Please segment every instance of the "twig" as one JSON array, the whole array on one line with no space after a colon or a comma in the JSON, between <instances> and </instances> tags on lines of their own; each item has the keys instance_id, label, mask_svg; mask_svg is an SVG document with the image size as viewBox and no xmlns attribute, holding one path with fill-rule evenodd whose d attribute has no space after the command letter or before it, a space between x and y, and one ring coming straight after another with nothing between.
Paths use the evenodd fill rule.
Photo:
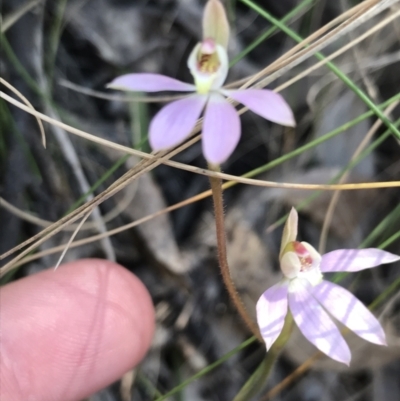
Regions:
<instances>
[{"instance_id":1,"label":"twig","mask_svg":"<svg viewBox=\"0 0 400 401\"><path fill-rule=\"evenodd\" d=\"M278 394L291 383L302 375L309 370L314 363L316 361L324 355L320 352L318 352L308 359L293 372L278 384L271 389L264 397L259 400L262 401L269 401Z\"/></svg>"},{"instance_id":2,"label":"twig","mask_svg":"<svg viewBox=\"0 0 400 401\"><path fill-rule=\"evenodd\" d=\"M16 10L5 17L4 20L1 25L1 30L0 28L1 33L4 33L21 18L34 7L42 2L42 0L31 0L33 1L28 1L23 5Z\"/></svg>"},{"instance_id":3,"label":"twig","mask_svg":"<svg viewBox=\"0 0 400 401\"><path fill-rule=\"evenodd\" d=\"M80 229L84 223L90 215L91 211L89 211L82 219L81 221L76 228L70 238L68 242L65 246L63 251L59 258L59 259L54 268L55 271L58 268L62 261L71 244L78 233Z\"/></svg>"},{"instance_id":4,"label":"twig","mask_svg":"<svg viewBox=\"0 0 400 401\"><path fill-rule=\"evenodd\" d=\"M74 83L69 81L65 79L60 79L58 82L59 85L79 93L94 97L112 101L131 102L153 103L162 102L167 102L180 99L187 97L187 95L181 95L159 96L139 96L127 95L123 96L121 95L111 94L100 91L93 90Z\"/></svg>"},{"instance_id":5,"label":"twig","mask_svg":"<svg viewBox=\"0 0 400 401\"><path fill-rule=\"evenodd\" d=\"M34 224L40 227L48 227L57 222L50 221L40 218L29 212L20 209L16 207L10 203L0 196L0 207L2 207L11 213L27 222ZM136 184L131 190L127 191L124 197L115 207L105 214L103 216L103 220L106 224L111 221L122 213L131 203L134 198L137 188ZM96 222L90 222L83 225L82 224L81 231L85 231L97 229L97 225ZM62 231L74 231L78 225L71 224L70 226L64 227Z\"/></svg>"},{"instance_id":6,"label":"twig","mask_svg":"<svg viewBox=\"0 0 400 401\"><path fill-rule=\"evenodd\" d=\"M0 77L0 82L20 98L31 110L35 111L34 107L33 106L25 96L18 90L13 86L7 82L7 81ZM42 138L42 143L44 148L46 148L46 138L44 128L42 122L40 118L36 116L34 116L38 124L39 128Z\"/></svg>"},{"instance_id":7,"label":"twig","mask_svg":"<svg viewBox=\"0 0 400 401\"><path fill-rule=\"evenodd\" d=\"M82 194L88 193L90 190L90 185L85 175L79 159L77 155L74 147L70 138L62 128L52 125L53 131L60 148L66 160L70 166L77 181ZM106 232L107 230L99 208L95 207L92 211L91 216L92 220L96 223L98 231L102 233ZM108 260L115 261L116 259L115 253L111 241L105 238L100 241L104 252ZM46 104L46 112L52 119L57 119L57 116L53 108ZM93 199L93 195L89 193L86 199L89 201Z\"/></svg>"}]
</instances>

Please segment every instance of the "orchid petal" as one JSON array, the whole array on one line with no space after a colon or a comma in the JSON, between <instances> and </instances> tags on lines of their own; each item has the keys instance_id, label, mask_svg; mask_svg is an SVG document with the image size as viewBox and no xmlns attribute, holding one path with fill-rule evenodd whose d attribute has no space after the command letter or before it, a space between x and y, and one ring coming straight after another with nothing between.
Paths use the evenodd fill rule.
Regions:
<instances>
[{"instance_id":1,"label":"orchid petal","mask_svg":"<svg viewBox=\"0 0 400 401\"><path fill-rule=\"evenodd\" d=\"M147 73L133 73L120 76L116 78L110 83L107 86L108 88L132 91L154 92L165 91L181 91L186 92L195 91L196 89L194 85L182 82L173 78L159 74Z\"/></svg>"},{"instance_id":2,"label":"orchid petal","mask_svg":"<svg viewBox=\"0 0 400 401\"><path fill-rule=\"evenodd\" d=\"M280 256L282 256L282 254L287 244L296 240L297 236L298 228L298 214L295 208L292 207L292 208L286 221L283 232L282 237L280 252Z\"/></svg>"},{"instance_id":3,"label":"orchid petal","mask_svg":"<svg viewBox=\"0 0 400 401\"><path fill-rule=\"evenodd\" d=\"M241 130L240 125L240 120L236 110L222 95L215 93L210 96L204 117L202 142L203 146L203 153L208 162L217 165L225 161L232 153L239 142Z\"/></svg>"},{"instance_id":4,"label":"orchid petal","mask_svg":"<svg viewBox=\"0 0 400 401\"><path fill-rule=\"evenodd\" d=\"M391 263L400 260L400 256L381 250L373 248L369 248L365 249L346 249L336 250L323 255L320 267L321 272L336 272L341 271L354 272L378 266L384 264Z\"/></svg>"},{"instance_id":5,"label":"orchid petal","mask_svg":"<svg viewBox=\"0 0 400 401\"><path fill-rule=\"evenodd\" d=\"M288 308L287 292L288 290L287 283L283 282L273 286L264 292L259 299L256 306L257 316L257 320L261 334L266 344L267 350L269 350L272 345L281 333L284 323Z\"/></svg>"},{"instance_id":6,"label":"orchid petal","mask_svg":"<svg viewBox=\"0 0 400 401\"><path fill-rule=\"evenodd\" d=\"M305 280L295 279L290 282L288 296L290 309L294 319L300 330L307 339L321 351L333 359L343 363L349 365L351 358L350 350L337 327L323 308L311 294L312 288L310 284Z\"/></svg>"},{"instance_id":7,"label":"orchid petal","mask_svg":"<svg viewBox=\"0 0 400 401\"><path fill-rule=\"evenodd\" d=\"M293 113L290 107L281 95L272 91L264 89L265 90L257 89L247 89L243 90L224 90L223 93L227 96L241 103L250 109L250 110L268 120L283 125L292 127L296 125Z\"/></svg>"},{"instance_id":8,"label":"orchid petal","mask_svg":"<svg viewBox=\"0 0 400 401\"><path fill-rule=\"evenodd\" d=\"M151 122L149 130L149 141L152 149L156 151L169 148L177 145L183 141L192 131L207 101L207 96L203 95L195 95L175 101L162 108L154 117Z\"/></svg>"},{"instance_id":9,"label":"orchid petal","mask_svg":"<svg viewBox=\"0 0 400 401\"><path fill-rule=\"evenodd\" d=\"M324 307L329 313L360 337L372 343L383 345L387 345L384 332L379 322L375 317L355 296L345 289L335 284L323 280L321 283L313 288L312 294Z\"/></svg>"}]
</instances>

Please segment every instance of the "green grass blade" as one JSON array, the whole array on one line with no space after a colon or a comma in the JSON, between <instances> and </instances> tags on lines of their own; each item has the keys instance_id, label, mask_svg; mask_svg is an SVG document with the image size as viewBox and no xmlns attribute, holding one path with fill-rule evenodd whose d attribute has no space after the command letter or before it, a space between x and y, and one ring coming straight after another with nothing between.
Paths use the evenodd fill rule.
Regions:
<instances>
[{"instance_id":1,"label":"green grass blade","mask_svg":"<svg viewBox=\"0 0 400 401\"><path fill-rule=\"evenodd\" d=\"M263 33L247 47L232 59L229 65L231 67L233 66L263 42L269 37L273 34L279 30L276 26L272 26L272 27L268 29ZM283 23L285 23L295 16L306 7L311 5L317 0L304 0L283 17L280 21Z\"/></svg>"}]
</instances>

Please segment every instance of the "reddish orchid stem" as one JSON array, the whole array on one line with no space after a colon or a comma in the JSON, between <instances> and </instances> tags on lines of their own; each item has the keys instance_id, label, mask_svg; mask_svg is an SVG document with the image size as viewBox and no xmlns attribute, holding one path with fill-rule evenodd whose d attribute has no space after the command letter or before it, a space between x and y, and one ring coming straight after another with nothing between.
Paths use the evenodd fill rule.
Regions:
<instances>
[{"instance_id":1,"label":"reddish orchid stem","mask_svg":"<svg viewBox=\"0 0 400 401\"><path fill-rule=\"evenodd\" d=\"M231 277L227 258L226 239L224 221L223 196L222 191L222 180L215 177L210 177L210 181L213 199L216 228L216 232L218 251L218 256L219 264L223 280L230 297L241 317L249 329L261 342L263 341L257 326L249 315L238 293L235 285ZM209 168L215 171L220 171L214 166L209 166Z\"/></svg>"}]
</instances>

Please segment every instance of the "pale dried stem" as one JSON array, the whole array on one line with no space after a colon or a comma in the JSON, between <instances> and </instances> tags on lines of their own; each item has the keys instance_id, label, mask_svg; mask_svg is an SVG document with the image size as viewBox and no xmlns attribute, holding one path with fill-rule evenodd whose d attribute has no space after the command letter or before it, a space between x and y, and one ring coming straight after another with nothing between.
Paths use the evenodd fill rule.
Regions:
<instances>
[{"instance_id":1,"label":"pale dried stem","mask_svg":"<svg viewBox=\"0 0 400 401\"><path fill-rule=\"evenodd\" d=\"M357 46L353 46L351 50L355 61L355 69L365 86L366 91L369 96L375 103L379 103L378 92L376 86L371 79L368 74L365 66L361 65L360 60L362 59L361 50ZM353 30L353 31L348 32L348 37L351 41L355 39L359 34ZM342 7L345 9L348 8L348 0L341 0Z\"/></svg>"},{"instance_id":2,"label":"pale dried stem","mask_svg":"<svg viewBox=\"0 0 400 401\"><path fill-rule=\"evenodd\" d=\"M330 55L325 57L325 59L320 61L298 74L294 77L286 82L275 89L275 91L279 92L290 86L301 79L305 77L324 65L328 62L336 58L340 55L347 51L354 46L364 40L384 27L400 16L400 9L394 13L389 15L382 21L377 24L366 32L356 38L352 41Z\"/></svg>"},{"instance_id":3,"label":"pale dried stem","mask_svg":"<svg viewBox=\"0 0 400 401\"><path fill-rule=\"evenodd\" d=\"M58 143L59 147L77 182L81 193L84 194L88 193L85 200L90 201L95 197L90 192L90 185L83 170L80 160L70 138L65 130L53 124L51 128ZM99 207L94 207L89 215L95 224L97 229L101 233L105 233L107 229L105 224ZM105 256L108 260L115 261L116 257L113 246L109 238L105 238L99 241ZM45 108L49 116L55 121L58 116L54 109L48 104L46 104Z\"/></svg>"},{"instance_id":4,"label":"pale dried stem","mask_svg":"<svg viewBox=\"0 0 400 401\"><path fill-rule=\"evenodd\" d=\"M151 220L152 219L168 213L211 196L212 192L208 190L186 200L144 217L140 219L125 225L109 231L107 233L93 236L74 242L71 246L71 248L81 246L99 240L105 235L111 236L132 228ZM39 258L62 250L64 245L62 245L35 254L24 259L22 263L15 264L15 267L28 262ZM229 181L223 184L223 189L227 189L237 182ZM277 227L274 225L268 228L268 232Z\"/></svg>"},{"instance_id":5,"label":"pale dried stem","mask_svg":"<svg viewBox=\"0 0 400 401\"><path fill-rule=\"evenodd\" d=\"M320 189L329 190L335 190L339 189L346 190L369 189L378 188L395 187L400 186L400 181L379 182L369 183L359 183L338 185L336 184L303 184L279 182L259 180L231 175L200 168L169 160L171 156L167 156L162 158L162 164L177 168L194 173L211 177L215 177L244 184L266 187L293 189L316 190ZM44 120L61 126L66 130L74 134L97 143L152 161L158 161L160 156L154 154L150 154L120 145L100 138L80 130L71 127L56 120L51 119L45 115L31 110L19 102L0 91L0 97L1 97L31 114L36 115ZM185 149L200 139L200 135L191 139L169 154L174 155L179 151ZM200 123L193 132L198 132L200 128ZM242 109L238 111L240 113L245 110Z\"/></svg>"},{"instance_id":6,"label":"pale dried stem","mask_svg":"<svg viewBox=\"0 0 400 401\"><path fill-rule=\"evenodd\" d=\"M320 351L308 359L293 372L284 379L278 384L271 389L264 397L259 400L262 401L268 401L273 398L294 381L301 376L310 369L314 362L321 358L323 355Z\"/></svg>"},{"instance_id":7,"label":"pale dried stem","mask_svg":"<svg viewBox=\"0 0 400 401\"><path fill-rule=\"evenodd\" d=\"M70 238L68 242L65 246L54 268L55 271L58 268L62 261L71 244L75 238L82 226L92 212L92 210L90 210L82 219L80 223L77 226Z\"/></svg>"},{"instance_id":8,"label":"pale dried stem","mask_svg":"<svg viewBox=\"0 0 400 401\"><path fill-rule=\"evenodd\" d=\"M252 78L239 88L243 89L251 86L257 88L261 88L266 86L296 66L300 64L309 58L315 55L316 52L319 51L325 47L325 41L332 41L336 40L337 34L347 26L357 19L363 12L358 12L332 31L316 41L317 42L311 44L312 38L315 34L312 35L298 44L292 50L294 54L288 58L288 55L291 51L285 54L285 58L278 64L278 68L274 67L274 68L267 67ZM269 76L256 83L261 77L267 75ZM302 50L297 51L298 47ZM276 61L279 62L280 58Z\"/></svg>"},{"instance_id":9,"label":"pale dried stem","mask_svg":"<svg viewBox=\"0 0 400 401\"><path fill-rule=\"evenodd\" d=\"M11 27L21 18L33 8L42 2L42 0L31 0L33 1L27 2L18 8L16 10L5 16L2 22L0 29L1 33L4 33Z\"/></svg>"},{"instance_id":10,"label":"pale dried stem","mask_svg":"<svg viewBox=\"0 0 400 401\"><path fill-rule=\"evenodd\" d=\"M16 207L10 203L0 196L0 207L2 207L11 213L27 222L34 224L41 227L48 227L56 222L51 221L40 218L36 216L29 212L20 209ZM137 183L131 190L127 191L123 199L112 209L107 213L103 215L103 221L106 223L111 221L118 216L127 208L134 198L137 188ZM85 231L97 229L97 222L90 222L82 225L81 231ZM62 231L74 231L78 225L72 223L70 226L64 227Z\"/></svg>"},{"instance_id":11,"label":"pale dried stem","mask_svg":"<svg viewBox=\"0 0 400 401\"><path fill-rule=\"evenodd\" d=\"M148 221L152 219L171 212L180 208L196 202L211 196L211 189L184 201L178 203L170 206L166 208L125 225L109 231L106 233L93 236L80 240L76 241L71 244L70 248L72 248L88 244L97 241L105 235L112 236L124 231L135 227ZM26 263L30 261L39 259L40 258L60 251L64 248L65 244L53 248L38 252L33 255L27 257L22 260L14 265L15 268Z\"/></svg>"},{"instance_id":12,"label":"pale dried stem","mask_svg":"<svg viewBox=\"0 0 400 401\"><path fill-rule=\"evenodd\" d=\"M125 102L135 102L148 103L167 102L180 99L187 97L187 95L181 95L159 96L133 96L135 95L125 96L112 94L108 94L100 91L96 91L76 84L69 81L65 79L61 79L58 83L60 85L76 92L84 94L90 96L107 100Z\"/></svg>"},{"instance_id":13,"label":"pale dried stem","mask_svg":"<svg viewBox=\"0 0 400 401\"><path fill-rule=\"evenodd\" d=\"M13 86L7 82L7 81L0 77L0 82L20 98L31 110L36 111L33 106L25 96L18 90ZM42 122L40 118L36 116L34 116L38 124L42 139L42 143L44 148L46 148L46 138L44 128Z\"/></svg>"}]
</instances>

